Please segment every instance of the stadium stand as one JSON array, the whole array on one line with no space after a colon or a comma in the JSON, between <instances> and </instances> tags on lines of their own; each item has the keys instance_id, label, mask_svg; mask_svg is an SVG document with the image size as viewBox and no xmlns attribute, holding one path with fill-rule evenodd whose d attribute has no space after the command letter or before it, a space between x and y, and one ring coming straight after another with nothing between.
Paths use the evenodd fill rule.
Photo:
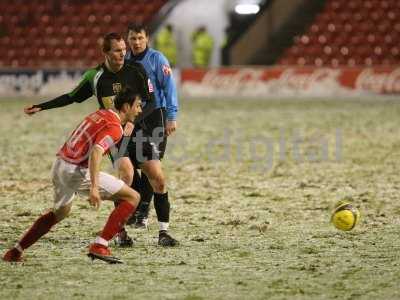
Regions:
<instances>
[{"instance_id":1,"label":"stadium stand","mask_svg":"<svg viewBox=\"0 0 400 300\"><path fill-rule=\"evenodd\" d=\"M279 64L288 65L327 66L331 67L364 65L368 66L400 64L400 1L396 0L327 0L323 11L317 15L314 21L303 34L294 37L292 46L286 49L278 61Z\"/></svg>"},{"instance_id":2,"label":"stadium stand","mask_svg":"<svg viewBox=\"0 0 400 300\"><path fill-rule=\"evenodd\" d=\"M149 23L155 15L167 1L163 0L144 1L112 0L105 2L90 0L84 2L76 0L65 1L43 0L45 1L35 0L29 1L18 0L14 1L0 1L0 67L7 68L47 68L58 67L81 68L96 65L101 59L101 53L97 46L100 42L99 37L110 31L124 32L130 22L142 22Z\"/></svg>"}]
</instances>

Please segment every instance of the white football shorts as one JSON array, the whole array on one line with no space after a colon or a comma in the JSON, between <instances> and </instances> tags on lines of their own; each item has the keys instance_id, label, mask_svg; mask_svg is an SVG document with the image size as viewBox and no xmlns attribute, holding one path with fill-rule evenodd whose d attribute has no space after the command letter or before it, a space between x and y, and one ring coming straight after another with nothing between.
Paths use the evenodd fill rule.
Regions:
<instances>
[{"instance_id":1,"label":"white football shorts","mask_svg":"<svg viewBox=\"0 0 400 300\"><path fill-rule=\"evenodd\" d=\"M54 210L67 205L74 199L76 194L84 196L88 196L90 192L90 187L91 185L89 169L78 166L65 161L58 157L57 158L53 165L52 172L52 179L54 190ZM122 189L124 182L121 180L105 172L99 172L99 189L100 195L103 200L110 200L112 196Z\"/></svg>"}]
</instances>

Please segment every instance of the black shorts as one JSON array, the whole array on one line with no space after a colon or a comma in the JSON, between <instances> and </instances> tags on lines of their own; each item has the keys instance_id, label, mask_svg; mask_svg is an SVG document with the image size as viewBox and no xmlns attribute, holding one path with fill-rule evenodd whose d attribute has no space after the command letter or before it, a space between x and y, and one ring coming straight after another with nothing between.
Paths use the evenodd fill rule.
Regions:
<instances>
[{"instance_id":1,"label":"black shorts","mask_svg":"<svg viewBox=\"0 0 400 300\"><path fill-rule=\"evenodd\" d=\"M141 164L148 160L161 160L164 156L167 143L167 137L165 133L166 113L165 108L157 108L139 124L136 124L134 132L126 147L125 144L126 151L122 152L124 157L129 157L136 168L140 168Z\"/></svg>"}]
</instances>

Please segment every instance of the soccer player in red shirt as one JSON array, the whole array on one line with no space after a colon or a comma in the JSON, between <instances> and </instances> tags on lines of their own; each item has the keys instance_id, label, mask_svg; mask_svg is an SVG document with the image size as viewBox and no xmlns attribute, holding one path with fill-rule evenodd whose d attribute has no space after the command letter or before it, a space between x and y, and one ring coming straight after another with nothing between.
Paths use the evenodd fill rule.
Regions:
<instances>
[{"instance_id":1,"label":"soccer player in red shirt","mask_svg":"<svg viewBox=\"0 0 400 300\"><path fill-rule=\"evenodd\" d=\"M120 260L112 256L107 244L121 229L136 208L140 198L139 194L119 179L109 174L100 171L100 166L103 155L113 150L113 146L119 142L123 135L122 125L129 121L133 121L142 111L139 91L128 88L116 96L114 103L115 109L101 109L87 116L74 131L58 152L52 171L52 178L54 189L54 206L49 212L39 217L14 247L8 250L3 256L3 260L10 262L21 261L23 252L51 229L56 224L67 217L71 209L73 199L76 193L88 196L90 204L98 209L102 199L118 201L119 205L111 213L101 233L89 247L88 256L112 263L120 263Z\"/></svg>"}]
</instances>

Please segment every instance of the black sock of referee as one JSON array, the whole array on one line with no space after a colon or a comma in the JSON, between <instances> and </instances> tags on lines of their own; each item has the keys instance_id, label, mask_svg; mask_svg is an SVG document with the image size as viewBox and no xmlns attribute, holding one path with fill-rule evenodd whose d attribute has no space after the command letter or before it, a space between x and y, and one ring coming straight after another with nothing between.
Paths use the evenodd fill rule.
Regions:
<instances>
[{"instance_id":1,"label":"black sock of referee","mask_svg":"<svg viewBox=\"0 0 400 300\"><path fill-rule=\"evenodd\" d=\"M157 216L157 217L159 224L160 231L166 231L168 230L169 222L170 208L170 204L168 198L168 192L162 194L158 193L154 193L154 205Z\"/></svg>"}]
</instances>

